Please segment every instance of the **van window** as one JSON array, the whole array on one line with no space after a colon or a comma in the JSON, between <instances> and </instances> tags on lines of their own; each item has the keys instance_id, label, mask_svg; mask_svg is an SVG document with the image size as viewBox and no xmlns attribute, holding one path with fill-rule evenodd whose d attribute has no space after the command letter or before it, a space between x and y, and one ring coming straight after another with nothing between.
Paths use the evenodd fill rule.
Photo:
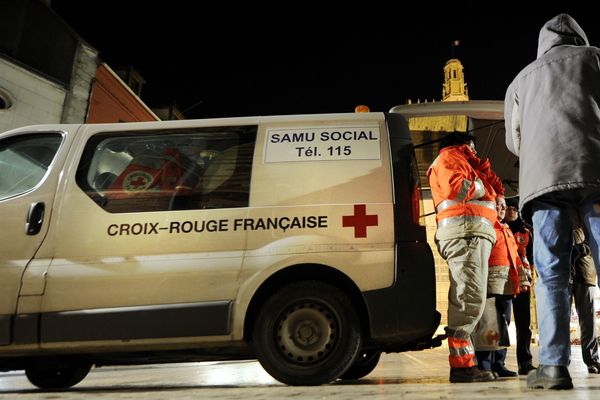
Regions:
<instances>
[{"instance_id":1,"label":"van window","mask_svg":"<svg viewBox=\"0 0 600 400\"><path fill-rule=\"evenodd\" d=\"M195 209L248 207L252 161L257 130L256 126L227 127L106 133L96 134L88 141L78 169L77 180L79 187L102 208L112 213L138 212Z\"/></svg>"},{"instance_id":2,"label":"van window","mask_svg":"<svg viewBox=\"0 0 600 400\"><path fill-rule=\"evenodd\" d=\"M34 188L43 180L53 159L56 154L62 140L62 135L58 133L47 133L45 134L36 134L10 137L0 141L0 183L0 200L12 196L21 194Z\"/></svg>"}]
</instances>

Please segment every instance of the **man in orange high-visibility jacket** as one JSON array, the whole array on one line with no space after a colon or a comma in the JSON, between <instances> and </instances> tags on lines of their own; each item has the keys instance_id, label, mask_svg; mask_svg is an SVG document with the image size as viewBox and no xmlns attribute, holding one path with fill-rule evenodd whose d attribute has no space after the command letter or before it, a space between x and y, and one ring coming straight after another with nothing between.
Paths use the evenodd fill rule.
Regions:
<instances>
[{"instance_id":1,"label":"man in orange high-visibility jacket","mask_svg":"<svg viewBox=\"0 0 600 400\"><path fill-rule=\"evenodd\" d=\"M436 211L437 229L435 238L440 254L448 262L450 278L447 331L449 348L450 382L475 382L490 381L496 379L491 372L479 370L475 365L475 353L470 337L483 312L485 306L489 256L496 239L494 224L497 218L495 205L496 193L481 167L485 164L489 173L489 163L485 163L475 155L474 136L462 133L451 133L442 140L440 153L428 170L428 176Z\"/></svg>"}]
</instances>

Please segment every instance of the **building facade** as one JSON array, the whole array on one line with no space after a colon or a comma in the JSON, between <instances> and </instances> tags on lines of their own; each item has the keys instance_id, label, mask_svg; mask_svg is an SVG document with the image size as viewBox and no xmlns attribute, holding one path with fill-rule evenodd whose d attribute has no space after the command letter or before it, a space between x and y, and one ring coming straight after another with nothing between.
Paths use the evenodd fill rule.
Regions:
<instances>
[{"instance_id":1,"label":"building facade","mask_svg":"<svg viewBox=\"0 0 600 400\"><path fill-rule=\"evenodd\" d=\"M100 63L97 68L89 103L89 110L86 122L92 123L156 121L160 119L119 76L106 63Z\"/></svg>"},{"instance_id":2,"label":"building facade","mask_svg":"<svg viewBox=\"0 0 600 400\"><path fill-rule=\"evenodd\" d=\"M57 123L148 121L159 119L129 87L98 57L98 51L86 42L55 13L46 2L39 0L1 0L0 5L0 92L0 132L27 125Z\"/></svg>"}]
</instances>

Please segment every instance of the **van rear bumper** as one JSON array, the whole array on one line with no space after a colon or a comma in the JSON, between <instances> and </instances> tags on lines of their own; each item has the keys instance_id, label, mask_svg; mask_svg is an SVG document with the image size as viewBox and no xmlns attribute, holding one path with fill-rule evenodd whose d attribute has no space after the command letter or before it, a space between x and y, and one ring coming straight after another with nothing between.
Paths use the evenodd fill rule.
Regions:
<instances>
[{"instance_id":1,"label":"van rear bumper","mask_svg":"<svg viewBox=\"0 0 600 400\"><path fill-rule=\"evenodd\" d=\"M416 242L408 243L396 243L396 279L392 286L363 293L369 317L370 327L370 345L376 345L386 351L400 351L423 348L436 347L441 345L441 338L432 338L439 325L441 316L436 309L436 295L435 266L432 252L428 244Z\"/></svg>"}]
</instances>

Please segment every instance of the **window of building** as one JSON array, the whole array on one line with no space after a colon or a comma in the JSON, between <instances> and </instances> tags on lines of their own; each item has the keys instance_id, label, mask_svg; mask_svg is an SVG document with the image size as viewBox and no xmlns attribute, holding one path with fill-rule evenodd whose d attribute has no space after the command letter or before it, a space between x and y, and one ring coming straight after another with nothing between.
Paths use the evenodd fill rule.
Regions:
<instances>
[{"instance_id":1,"label":"window of building","mask_svg":"<svg viewBox=\"0 0 600 400\"><path fill-rule=\"evenodd\" d=\"M201 128L136 132L122 132L96 135L88 141L78 169L77 178L78 185L99 205L107 211L113 213L198 209L248 207L251 171L257 126L239 126L235 127Z\"/></svg>"},{"instance_id":2,"label":"window of building","mask_svg":"<svg viewBox=\"0 0 600 400\"><path fill-rule=\"evenodd\" d=\"M7 109L11 107L12 103L8 94L3 91L0 88L0 110L2 110Z\"/></svg>"}]
</instances>

